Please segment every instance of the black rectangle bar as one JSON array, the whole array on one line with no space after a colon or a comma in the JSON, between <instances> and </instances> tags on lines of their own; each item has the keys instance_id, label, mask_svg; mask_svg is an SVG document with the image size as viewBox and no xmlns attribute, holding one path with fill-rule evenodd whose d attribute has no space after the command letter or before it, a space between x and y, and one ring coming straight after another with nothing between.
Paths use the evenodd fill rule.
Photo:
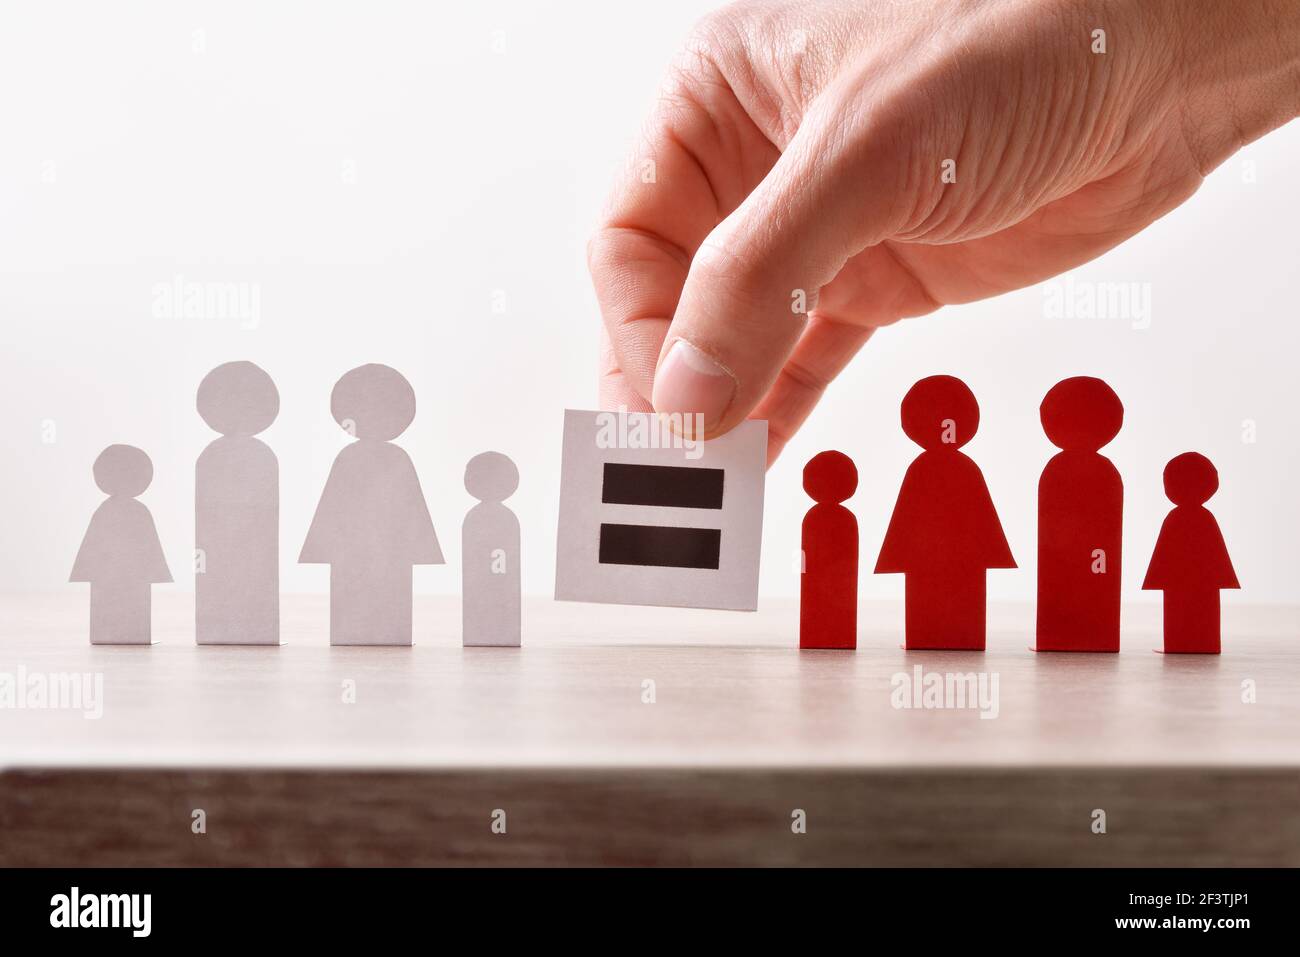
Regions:
<instances>
[{"instance_id":1,"label":"black rectangle bar","mask_svg":"<svg viewBox=\"0 0 1300 957\"><path fill-rule=\"evenodd\" d=\"M599 562L605 564L711 569L719 568L721 529L651 526L602 523L600 527Z\"/></svg>"},{"instance_id":2,"label":"black rectangle bar","mask_svg":"<svg viewBox=\"0 0 1300 957\"><path fill-rule=\"evenodd\" d=\"M844 823L853 851L840 850L835 831L818 850L787 838L786 866L771 866L775 838L751 838L753 867L735 867L721 879L714 858L742 858L744 841L702 838L703 864L695 869L679 838L641 850L653 825L671 829L683 788L719 806L746 786L729 780L707 787L721 772L710 769L651 770L646 787L610 787L600 771L561 774L551 770L534 772L542 802L566 786L588 802L596 792L609 813L567 834L583 863L590 861L597 836L620 827L620 840L603 844L599 860L633 864L540 868L524 849L485 852L483 868L339 867L37 868L0 871L0 915L7 952L22 953L24 945L62 953L72 943L135 942L128 915L106 927L106 908L95 908L98 928L70 927L68 908L56 913L56 895L149 894L149 939L170 953L196 942L217 943L228 953L246 949L253 929L297 915L292 928L297 952L373 948L377 920L318 921L321 900L348 900L358 913L382 915L384 926L413 936L430 930L429 900L437 900L465 926L492 926L496 938L521 950L536 941L536 927L576 900L585 902L583 939L608 940L634 922L698 938L710 952L743 948L791 951L808 940L808 921L717 920L717 912L740 913L755 900L828 899L843 892L846 880L887 919L874 922L872 938L916 952L919 927L937 951L957 950L982 928L995 925L999 944L1034 944L1068 935L1113 950L1115 939L1188 941L1207 934L1222 954L1271 932L1272 940L1294 924L1294 868L1258 870L1235 867L1123 868L904 867L888 869L796 866L825 855L866 865L874 859L866 824ZM418 832L387 803L367 826L387 839L349 849L330 861L346 864L401 852L406 836L420 849L438 845L442 860L454 859L459 846L444 832L460 823L468 795L491 792L494 770L452 776L450 812ZM563 826L558 815L535 822L540 842L532 853L554 853ZM70 819L69 834L91 858L128 851L87 842L87 823ZM764 815L717 812L724 825L763 834ZM307 857L318 862L359 831L324 835ZM1173 828L1149 853L1187 855L1184 832ZM1008 842L1016 855L1046 856L1020 841L1019 829L1009 824L995 840ZM291 829L275 817L249 833L278 837ZM877 840L904 846L907 838L887 819ZM1293 860L1290 832L1275 832L1279 860ZM913 838L922 857L947 853L960 864L956 847L931 847ZM283 860L292 854L269 840L257 850ZM620 822L617 814L629 803L648 810ZM130 900L110 913L144 915ZM139 847L137 854L155 854L170 846L162 836L158 848ZM333 807L325 819L336 820L341 810L358 817L351 807ZM511 920L501 920L500 900L511 901ZM977 855L992 847L987 838L973 842ZM945 918L935 921L935 900L943 901ZM230 847L209 854L237 854L249 849ZM848 769L839 775L854 783L860 777ZM1257 848L1258 837L1239 842ZM327 804L318 796L310 810ZM661 902L676 894L671 909Z\"/></svg>"},{"instance_id":3,"label":"black rectangle bar","mask_svg":"<svg viewBox=\"0 0 1300 957\"><path fill-rule=\"evenodd\" d=\"M602 503L690 508L717 509L722 508L724 469L605 463L602 488Z\"/></svg>"}]
</instances>

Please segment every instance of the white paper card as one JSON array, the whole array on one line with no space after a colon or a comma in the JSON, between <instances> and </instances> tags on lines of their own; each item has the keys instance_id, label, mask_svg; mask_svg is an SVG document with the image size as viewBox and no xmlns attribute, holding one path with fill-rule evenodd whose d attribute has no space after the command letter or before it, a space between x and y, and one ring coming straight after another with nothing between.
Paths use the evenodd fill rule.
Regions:
<instances>
[{"instance_id":1,"label":"white paper card","mask_svg":"<svg viewBox=\"0 0 1300 957\"><path fill-rule=\"evenodd\" d=\"M679 437L655 414L565 410L555 598L559 600L740 610L756 610L761 539L767 436L766 421L747 421L719 438L703 442Z\"/></svg>"}]
</instances>

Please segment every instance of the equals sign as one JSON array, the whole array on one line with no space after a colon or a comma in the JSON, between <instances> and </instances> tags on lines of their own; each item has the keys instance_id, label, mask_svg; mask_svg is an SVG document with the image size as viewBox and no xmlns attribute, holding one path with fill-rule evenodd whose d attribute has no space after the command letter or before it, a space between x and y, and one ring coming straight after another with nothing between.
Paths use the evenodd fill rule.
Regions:
<instances>
[{"instance_id":1,"label":"equals sign","mask_svg":"<svg viewBox=\"0 0 1300 957\"><path fill-rule=\"evenodd\" d=\"M606 564L712 569L719 569L721 529L652 525L601 523L598 562ZM723 469L606 463L603 470L602 503L611 504L720 510L722 506L724 474Z\"/></svg>"}]
</instances>

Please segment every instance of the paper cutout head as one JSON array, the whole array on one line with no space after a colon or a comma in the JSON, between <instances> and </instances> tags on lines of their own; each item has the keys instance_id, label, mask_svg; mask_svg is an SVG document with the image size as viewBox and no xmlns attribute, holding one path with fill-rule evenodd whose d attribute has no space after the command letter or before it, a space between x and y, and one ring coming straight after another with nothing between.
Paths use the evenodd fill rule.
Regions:
<instances>
[{"instance_id":1,"label":"paper cutout head","mask_svg":"<svg viewBox=\"0 0 1300 957\"><path fill-rule=\"evenodd\" d=\"M197 396L197 409L204 421L215 431L227 436L253 436L265 430L277 417L280 405L279 394L269 374L248 360L224 363L210 371L200 383Z\"/></svg>"},{"instance_id":2,"label":"paper cutout head","mask_svg":"<svg viewBox=\"0 0 1300 957\"><path fill-rule=\"evenodd\" d=\"M466 490L477 499L487 502L500 502L509 497L518 488L519 476L518 469L509 457L499 452L490 451L474 456L466 465L464 480Z\"/></svg>"},{"instance_id":3,"label":"paper cutout head","mask_svg":"<svg viewBox=\"0 0 1300 957\"><path fill-rule=\"evenodd\" d=\"M1120 399L1107 383L1097 378L1080 376L1065 379L1051 388L1040 405L1040 418L1047 437L1055 445L1065 451L1096 452L1112 440L1118 433L1122 425L1124 410Z\"/></svg>"},{"instance_id":4,"label":"paper cutout head","mask_svg":"<svg viewBox=\"0 0 1300 957\"><path fill-rule=\"evenodd\" d=\"M813 457L805 466L803 473L803 486L807 494L818 503L840 503L854 494L858 483L858 474L852 459L839 451L824 451Z\"/></svg>"},{"instance_id":5,"label":"paper cutout head","mask_svg":"<svg viewBox=\"0 0 1300 957\"><path fill-rule=\"evenodd\" d=\"M1194 452L1188 452L1179 455L1170 460L1163 473L1165 492L1170 501L1179 506L1198 506L1203 504L1217 492L1219 484L1217 470L1209 458Z\"/></svg>"},{"instance_id":6,"label":"paper cutout head","mask_svg":"<svg viewBox=\"0 0 1300 957\"><path fill-rule=\"evenodd\" d=\"M976 433L979 422L979 407L973 394L963 381L952 376L937 375L922 379L913 385L902 401L901 414L903 430L913 441L928 451L955 450L966 444Z\"/></svg>"},{"instance_id":7,"label":"paper cutout head","mask_svg":"<svg viewBox=\"0 0 1300 957\"><path fill-rule=\"evenodd\" d=\"M124 496L134 498L146 490L152 481L153 471L151 460L143 450L129 445L115 444L105 448L96 459L93 465L93 475L97 486L109 496Z\"/></svg>"},{"instance_id":8,"label":"paper cutout head","mask_svg":"<svg viewBox=\"0 0 1300 957\"><path fill-rule=\"evenodd\" d=\"M396 370L381 364L367 364L351 370L339 379L331 394L331 413L340 426L351 435L362 440L389 441L401 435L413 420L416 408L415 392L409 382Z\"/></svg>"}]
</instances>

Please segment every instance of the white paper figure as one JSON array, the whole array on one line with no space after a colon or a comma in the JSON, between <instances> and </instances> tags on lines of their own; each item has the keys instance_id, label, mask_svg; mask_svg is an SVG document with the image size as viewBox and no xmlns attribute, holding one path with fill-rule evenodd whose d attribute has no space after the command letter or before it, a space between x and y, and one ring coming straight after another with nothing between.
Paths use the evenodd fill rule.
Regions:
<instances>
[{"instance_id":1,"label":"white paper figure","mask_svg":"<svg viewBox=\"0 0 1300 957\"><path fill-rule=\"evenodd\" d=\"M415 416L415 394L406 379L387 365L369 364L346 373L336 384L331 395L331 413L342 428L357 439L336 456L298 561L331 565L330 640L333 645L409 645L412 641L412 566L419 564L440 564L444 561L414 466L404 450L390 442L408 427Z\"/></svg>"},{"instance_id":2,"label":"white paper figure","mask_svg":"<svg viewBox=\"0 0 1300 957\"><path fill-rule=\"evenodd\" d=\"M467 513L462 529L462 578L463 644L467 646L519 646L521 642L520 549L520 528L516 515L502 502L518 488L518 470L510 458L499 452L485 452L471 459L466 468L464 481L467 491L481 501Z\"/></svg>"},{"instance_id":3,"label":"white paper figure","mask_svg":"<svg viewBox=\"0 0 1300 957\"><path fill-rule=\"evenodd\" d=\"M69 581L91 583L89 637L92 644L152 644L151 623L151 583L172 582L151 514L136 498L149 487L153 474L152 462L142 450L128 445L111 445L102 451L92 467L96 485L109 496L95 511L75 560Z\"/></svg>"},{"instance_id":4,"label":"white paper figure","mask_svg":"<svg viewBox=\"0 0 1300 957\"><path fill-rule=\"evenodd\" d=\"M220 437L210 443L197 459L195 476L196 610L196 641L200 644L280 644L278 554L279 532L278 463L273 451L255 436L271 424L279 412L279 395L271 378L252 362L240 361L217 366L201 381L196 398L199 415Z\"/></svg>"}]
</instances>

